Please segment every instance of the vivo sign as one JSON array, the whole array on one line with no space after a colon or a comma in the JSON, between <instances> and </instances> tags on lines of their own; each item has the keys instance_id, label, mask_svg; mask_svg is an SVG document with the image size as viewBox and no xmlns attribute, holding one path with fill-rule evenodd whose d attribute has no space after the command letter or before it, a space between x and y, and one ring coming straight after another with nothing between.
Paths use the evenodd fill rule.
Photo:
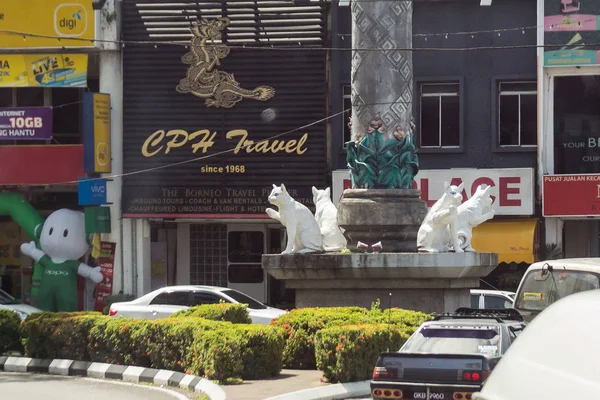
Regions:
<instances>
[{"instance_id":1,"label":"vivo sign","mask_svg":"<svg viewBox=\"0 0 600 400\"><path fill-rule=\"evenodd\" d=\"M493 186L490 193L493 200L493 205L497 215L532 215L534 211L534 181L532 168L517 168L513 169L464 169L420 170L414 181L413 188L422 190L421 198L431 207L443 193L444 182L446 181L453 185L464 183L463 200L470 198L475 192L477 187L482 184ZM344 189L352 187L348 170L335 170L333 174L333 182L332 195L335 205L341 199Z\"/></svg>"}]
</instances>

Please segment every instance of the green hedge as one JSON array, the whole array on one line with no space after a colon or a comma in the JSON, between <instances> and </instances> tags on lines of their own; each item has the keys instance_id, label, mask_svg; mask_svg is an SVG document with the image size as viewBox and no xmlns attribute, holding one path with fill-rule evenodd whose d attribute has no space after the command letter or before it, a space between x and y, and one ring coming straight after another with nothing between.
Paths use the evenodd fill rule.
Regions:
<instances>
[{"instance_id":1,"label":"green hedge","mask_svg":"<svg viewBox=\"0 0 600 400\"><path fill-rule=\"evenodd\" d=\"M424 322L433 318L430 314L396 308L381 310L378 301L373 303L370 310L362 307L335 307L295 309L273 321L271 325L280 326L286 330L286 342L283 354L283 368L308 369L313 369L317 368L314 343L316 333L327 327L355 324L392 324L411 333Z\"/></svg>"},{"instance_id":2,"label":"green hedge","mask_svg":"<svg viewBox=\"0 0 600 400\"><path fill-rule=\"evenodd\" d=\"M197 317L215 321L227 321L236 324L251 324L252 321L248 313L246 304L224 303L218 304L209 304L192 307L175 313L170 318L191 317Z\"/></svg>"},{"instance_id":3,"label":"green hedge","mask_svg":"<svg viewBox=\"0 0 600 400\"><path fill-rule=\"evenodd\" d=\"M85 360L89 360L88 345L89 340L88 335L91 328L100 321L110 319L110 317L103 316L99 313L60 313L44 312L30 315L21 325L21 331L25 352L30 357L39 358Z\"/></svg>"},{"instance_id":4,"label":"green hedge","mask_svg":"<svg viewBox=\"0 0 600 400\"><path fill-rule=\"evenodd\" d=\"M381 352L394 351L400 348L412 333L410 328L400 328L396 326L387 324L366 324L332 327L323 329L316 333L315 338L316 363L319 370L323 372L323 377L332 383L360 381L369 379L372 375L373 368Z\"/></svg>"},{"instance_id":5,"label":"green hedge","mask_svg":"<svg viewBox=\"0 0 600 400\"><path fill-rule=\"evenodd\" d=\"M213 321L195 317L183 317L152 320L138 320L108 317L99 314L53 313L44 313L24 322L21 330L27 356L38 358L62 358L166 369L189 373L220 381L232 378L260 379L278 375L281 370L285 331L281 327L245 324L233 324L229 322Z\"/></svg>"},{"instance_id":6,"label":"green hedge","mask_svg":"<svg viewBox=\"0 0 600 400\"><path fill-rule=\"evenodd\" d=\"M21 351L20 332L20 328L21 320L18 314L11 310L2 309L0 312L0 355L10 351Z\"/></svg>"}]
</instances>

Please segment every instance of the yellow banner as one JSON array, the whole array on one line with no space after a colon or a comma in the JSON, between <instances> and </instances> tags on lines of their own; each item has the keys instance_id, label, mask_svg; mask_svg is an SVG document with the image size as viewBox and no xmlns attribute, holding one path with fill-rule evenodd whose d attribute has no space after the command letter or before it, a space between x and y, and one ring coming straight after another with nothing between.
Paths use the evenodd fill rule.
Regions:
<instances>
[{"instance_id":1,"label":"yellow banner","mask_svg":"<svg viewBox=\"0 0 600 400\"><path fill-rule=\"evenodd\" d=\"M87 87L87 72L88 56L83 54L0 54L0 87Z\"/></svg>"},{"instance_id":2,"label":"yellow banner","mask_svg":"<svg viewBox=\"0 0 600 400\"><path fill-rule=\"evenodd\" d=\"M95 18L91 0L3 0L0 7L0 47L13 49L32 48L42 48L47 49L58 48L95 47Z\"/></svg>"},{"instance_id":3,"label":"yellow banner","mask_svg":"<svg viewBox=\"0 0 600 400\"><path fill-rule=\"evenodd\" d=\"M20 266L20 247L21 243L20 230L19 226L14 222L7 222L5 223L0 223L0 264L15 266Z\"/></svg>"}]
</instances>

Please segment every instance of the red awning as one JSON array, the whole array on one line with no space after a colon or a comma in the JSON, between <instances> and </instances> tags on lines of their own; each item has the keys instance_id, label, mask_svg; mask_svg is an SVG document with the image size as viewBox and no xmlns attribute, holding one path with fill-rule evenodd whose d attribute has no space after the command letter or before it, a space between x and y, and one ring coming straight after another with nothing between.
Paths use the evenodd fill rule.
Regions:
<instances>
[{"instance_id":1,"label":"red awning","mask_svg":"<svg viewBox=\"0 0 600 400\"><path fill-rule=\"evenodd\" d=\"M85 177L83 166L83 145L20 145L18 146L0 146L0 185L41 185L64 184L70 182L77 182L78 178Z\"/></svg>"}]
</instances>

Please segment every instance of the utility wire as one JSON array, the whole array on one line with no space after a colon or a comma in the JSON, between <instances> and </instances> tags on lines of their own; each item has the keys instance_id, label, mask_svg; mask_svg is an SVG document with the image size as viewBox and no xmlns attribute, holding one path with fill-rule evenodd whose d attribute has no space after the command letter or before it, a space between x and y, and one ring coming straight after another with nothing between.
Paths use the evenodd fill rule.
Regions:
<instances>
[{"instance_id":1,"label":"utility wire","mask_svg":"<svg viewBox=\"0 0 600 400\"><path fill-rule=\"evenodd\" d=\"M207 159L230 153L235 151L235 147L230 149L207 155L193 158L186 160L167 164L160 166L143 169L120 174L114 174L97 178L86 178L80 181L96 181L99 180L120 178L139 174L151 172ZM256 144L269 141L304 129L318 124L339 116L351 110L351 108L348 108L341 111L298 127L255 142ZM78 184L80 180L68 181L48 183L41 183L25 185L16 185L14 186L28 187L35 186L58 185L67 185ZM390 104L398 104L402 103L409 104L412 102L394 101L395 102L385 102L362 104L366 106Z\"/></svg>"},{"instance_id":2,"label":"utility wire","mask_svg":"<svg viewBox=\"0 0 600 400\"><path fill-rule=\"evenodd\" d=\"M489 50L525 49L530 48L559 49L566 46L563 44L530 44L487 46L453 47L379 47L359 48L337 47L329 47L300 44L296 46L271 44L263 46L249 45L228 45L229 48L236 49L243 49L265 51L344 51L371 52L389 52L396 51L409 52L444 51L449 52ZM92 43L96 42L118 44L122 46L142 44L155 46L156 48L160 45L174 45L183 46L189 49L189 41L154 41L144 40L130 41L116 40L94 39L68 38L68 40L75 40ZM24 38L29 37L34 37L60 40L64 38L58 36L42 35L10 30L0 30L0 33L4 33L23 36ZM600 46L600 42L576 44L580 48L585 47ZM209 43L205 47L217 46L217 43ZM63 46L63 50L77 51L79 49L68 49Z\"/></svg>"}]
</instances>

